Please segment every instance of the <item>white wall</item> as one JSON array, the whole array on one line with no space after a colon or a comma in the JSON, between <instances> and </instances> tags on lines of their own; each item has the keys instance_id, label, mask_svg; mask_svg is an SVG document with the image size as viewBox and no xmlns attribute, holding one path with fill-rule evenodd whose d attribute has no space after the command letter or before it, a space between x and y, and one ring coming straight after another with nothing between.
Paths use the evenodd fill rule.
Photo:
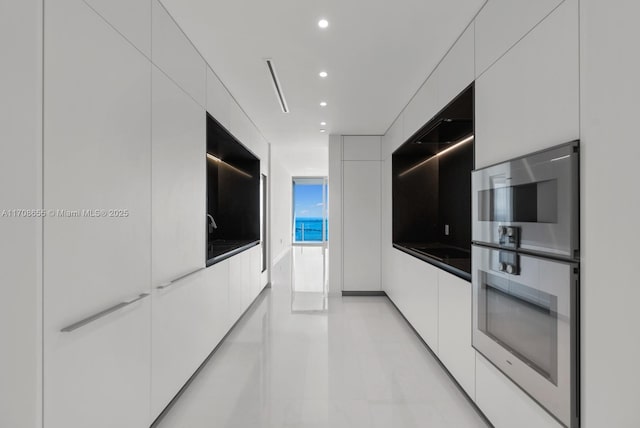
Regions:
<instances>
[{"instance_id":1,"label":"white wall","mask_svg":"<svg viewBox=\"0 0 640 428\"><path fill-rule=\"evenodd\" d=\"M0 211L11 209L37 209L42 207L42 1L36 0L9 1L1 0L0 5L0 51L3 55L0 79ZM41 385L41 300L42 284L41 280L42 220L35 218L0 216L0 270L2 274L2 297L0 301L0 340L2 344L0 354L0 426L34 428L41 425L40 389Z\"/></svg>"},{"instance_id":2,"label":"white wall","mask_svg":"<svg viewBox=\"0 0 640 428\"><path fill-rule=\"evenodd\" d=\"M582 148L581 226L582 272L581 286L582 296L582 406L583 428L613 427L628 428L640 426L638 405L640 378L640 339L638 313L640 290L638 282L638 243L640 239L640 195L637 173L640 162L640 146L637 141L640 88L640 58L637 45L640 35L637 19L640 14L640 3L629 0L608 1L580 0L581 48L581 108L580 129Z\"/></svg>"},{"instance_id":3,"label":"white wall","mask_svg":"<svg viewBox=\"0 0 640 428\"><path fill-rule=\"evenodd\" d=\"M281 159L281 150L274 146L271 153L271 216L270 220L271 226L271 250L272 258L271 265L272 267L284 256L291 245L292 239L292 175L283 165Z\"/></svg>"}]
</instances>

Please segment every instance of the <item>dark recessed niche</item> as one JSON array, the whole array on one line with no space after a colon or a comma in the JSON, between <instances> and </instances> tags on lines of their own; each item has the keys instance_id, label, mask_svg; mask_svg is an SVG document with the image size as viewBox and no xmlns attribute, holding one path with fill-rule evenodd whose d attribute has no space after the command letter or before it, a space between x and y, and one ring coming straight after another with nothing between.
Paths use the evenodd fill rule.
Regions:
<instances>
[{"instance_id":1,"label":"dark recessed niche","mask_svg":"<svg viewBox=\"0 0 640 428\"><path fill-rule=\"evenodd\" d=\"M471 223L471 172L474 167L474 89L473 83L392 154L393 234L393 244L397 247L466 279L470 273Z\"/></svg>"},{"instance_id":2,"label":"dark recessed niche","mask_svg":"<svg viewBox=\"0 0 640 428\"><path fill-rule=\"evenodd\" d=\"M207 264L212 264L246 246L259 241L260 237L260 161L208 113L207 116L207 231Z\"/></svg>"}]
</instances>

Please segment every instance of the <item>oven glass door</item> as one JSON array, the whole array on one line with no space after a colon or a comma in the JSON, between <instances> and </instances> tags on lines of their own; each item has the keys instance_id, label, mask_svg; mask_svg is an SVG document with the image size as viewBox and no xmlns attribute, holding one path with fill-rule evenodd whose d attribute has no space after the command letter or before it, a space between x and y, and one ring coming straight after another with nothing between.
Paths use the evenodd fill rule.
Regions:
<instances>
[{"instance_id":1,"label":"oven glass door","mask_svg":"<svg viewBox=\"0 0 640 428\"><path fill-rule=\"evenodd\" d=\"M505 278L482 271L479 275L479 284L478 328L485 334L553 383L557 385L558 357L558 318L557 305L558 297Z\"/></svg>"},{"instance_id":2,"label":"oven glass door","mask_svg":"<svg viewBox=\"0 0 640 428\"><path fill-rule=\"evenodd\" d=\"M552 260L473 245L473 346L477 350L564 424L570 427L575 404L575 360L577 280L577 264Z\"/></svg>"},{"instance_id":3,"label":"oven glass door","mask_svg":"<svg viewBox=\"0 0 640 428\"><path fill-rule=\"evenodd\" d=\"M546 253L574 258L578 247L578 156L574 143L472 172L473 238L475 242L487 243L515 249L523 249L544 254Z\"/></svg>"}]
</instances>

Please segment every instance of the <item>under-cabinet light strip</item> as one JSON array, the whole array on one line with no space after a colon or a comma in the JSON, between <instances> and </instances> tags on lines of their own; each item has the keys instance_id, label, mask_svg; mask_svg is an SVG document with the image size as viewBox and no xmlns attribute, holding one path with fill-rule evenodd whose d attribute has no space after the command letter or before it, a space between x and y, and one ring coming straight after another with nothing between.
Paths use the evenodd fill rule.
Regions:
<instances>
[{"instance_id":1,"label":"under-cabinet light strip","mask_svg":"<svg viewBox=\"0 0 640 428\"><path fill-rule=\"evenodd\" d=\"M424 160L403 172L398 175L399 178L413 171L422 166L431 160L447 153L448 152L453 150L473 140L475 135L471 135L458 142L444 150Z\"/></svg>"},{"instance_id":2,"label":"under-cabinet light strip","mask_svg":"<svg viewBox=\"0 0 640 428\"><path fill-rule=\"evenodd\" d=\"M223 164L233 170L249 178L253 178L251 177L253 176L239 169L234 166L229 164L215 156L209 153L207 153L207 158L215 162Z\"/></svg>"}]
</instances>

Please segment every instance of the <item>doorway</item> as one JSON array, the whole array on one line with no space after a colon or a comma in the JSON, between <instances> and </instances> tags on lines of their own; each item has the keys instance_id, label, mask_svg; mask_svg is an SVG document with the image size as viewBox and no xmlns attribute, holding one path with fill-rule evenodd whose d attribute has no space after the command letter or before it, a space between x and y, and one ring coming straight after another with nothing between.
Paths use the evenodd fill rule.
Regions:
<instances>
[{"instance_id":1,"label":"doorway","mask_svg":"<svg viewBox=\"0 0 640 428\"><path fill-rule=\"evenodd\" d=\"M328 261L327 246L329 229L328 214L328 177L293 177L292 182L292 251L293 255L292 272L292 310L305 311L326 310Z\"/></svg>"}]
</instances>

